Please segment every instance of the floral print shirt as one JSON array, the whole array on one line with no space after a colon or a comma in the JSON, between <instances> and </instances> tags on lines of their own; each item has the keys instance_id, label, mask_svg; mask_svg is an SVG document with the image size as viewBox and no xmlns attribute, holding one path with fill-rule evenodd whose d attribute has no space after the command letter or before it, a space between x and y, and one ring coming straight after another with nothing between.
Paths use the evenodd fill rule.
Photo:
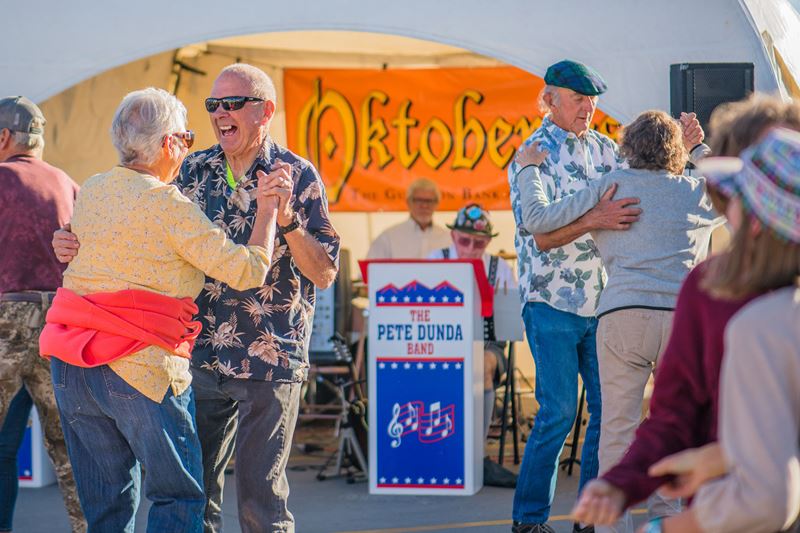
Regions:
<instances>
[{"instance_id":1,"label":"floral print shirt","mask_svg":"<svg viewBox=\"0 0 800 533\"><path fill-rule=\"evenodd\" d=\"M513 161L508 170L512 208L517 227L515 241L522 302L543 302L557 309L586 317L594 317L600 294L604 286L606 277L597 247L589 234L580 237L571 243L547 252L538 250L531 234L522 227L522 213L517 175L521 168ZM590 180L598 179L607 172L626 167L615 142L591 129L581 138L564 130L545 117L540 127L525 142L525 146L538 141L540 149L549 151L547 158L539 167L539 175L548 198L552 202L585 188Z\"/></svg>"},{"instance_id":2,"label":"floral print shirt","mask_svg":"<svg viewBox=\"0 0 800 533\"><path fill-rule=\"evenodd\" d=\"M308 370L308 349L315 302L314 283L302 274L294 260L284 237L278 230L271 265L265 284L258 289L238 291L218 280L207 277L203 290L197 300L203 331L196 343L191 365L233 378L285 382L298 382L306 379ZM323 246L329 258L338 265L340 239L329 219L327 199L321 178L309 162L267 139L253 165L233 190L227 185L225 155L219 145L190 155L185 160L177 183L187 197L200 206L211 220L235 242L244 244L249 240L256 211L257 168L268 171L276 160L291 163L294 186L291 202L301 221L302 227Z\"/></svg>"}]
</instances>

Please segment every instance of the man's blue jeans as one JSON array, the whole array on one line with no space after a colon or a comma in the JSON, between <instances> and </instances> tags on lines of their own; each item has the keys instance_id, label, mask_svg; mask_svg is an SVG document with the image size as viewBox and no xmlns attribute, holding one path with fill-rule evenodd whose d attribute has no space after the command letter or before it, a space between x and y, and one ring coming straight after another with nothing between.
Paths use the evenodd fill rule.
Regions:
<instances>
[{"instance_id":1,"label":"man's blue jeans","mask_svg":"<svg viewBox=\"0 0 800 533\"><path fill-rule=\"evenodd\" d=\"M52 378L66 443L80 499L90 532L133 532L135 514L139 503L142 465L145 471L144 493L152 503L148 518L147 532L202 532L205 501L203 490L201 449L196 430L194 396L191 387L176 397L169 389L160 404L147 398L117 375L106 365L93 368L79 368L51 358Z\"/></svg>"},{"instance_id":2,"label":"man's blue jeans","mask_svg":"<svg viewBox=\"0 0 800 533\"><path fill-rule=\"evenodd\" d=\"M10 403L5 420L0 431L0 531L11 531L15 504L18 492L18 469L17 456L27 425L33 402L31 397L24 385Z\"/></svg>"},{"instance_id":3,"label":"man's blue jeans","mask_svg":"<svg viewBox=\"0 0 800 533\"><path fill-rule=\"evenodd\" d=\"M547 522L555 491L558 463L565 440L571 429L576 415L578 395L578 373L583 378L590 417L586 430L581 459L579 490L598 473L598 446L600 426L601 402L596 345L597 319L584 317L558 310L544 303L530 302L523 307L523 319L536 370L535 395L540 407L526 445L513 503L513 519L520 523L539 524Z\"/></svg>"}]
</instances>

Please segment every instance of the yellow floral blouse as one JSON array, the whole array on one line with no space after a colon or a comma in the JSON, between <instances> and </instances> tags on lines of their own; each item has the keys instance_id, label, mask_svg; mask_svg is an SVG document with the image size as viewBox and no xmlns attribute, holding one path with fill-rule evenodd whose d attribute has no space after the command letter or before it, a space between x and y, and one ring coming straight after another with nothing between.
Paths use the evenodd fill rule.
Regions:
<instances>
[{"instance_id":1,"label":"yellow floral blouse","mask_svg":"<svg viewBox=\"0 0 800 533\"><path fill-rule=\"evenodd\" d=\"M163 183L156 178L122 167L115 167L111 171L91 177L83 185L77 198L72 221L72 230L79 239L81 249L64 274L64 287L81 294L132 289L146 290L176 298L185 297L196 298L203 287L206 274L240 290L260 286L264 283L270 260L264 247L237 245L206 217L202 210L182 195L174 185ZM188 360L174 355L159 347L149 347L110 364L111 369L134 388L153 401L161 402L170 386L175 395L182 394L191 383Z\"/></svg>"}]
</instances>

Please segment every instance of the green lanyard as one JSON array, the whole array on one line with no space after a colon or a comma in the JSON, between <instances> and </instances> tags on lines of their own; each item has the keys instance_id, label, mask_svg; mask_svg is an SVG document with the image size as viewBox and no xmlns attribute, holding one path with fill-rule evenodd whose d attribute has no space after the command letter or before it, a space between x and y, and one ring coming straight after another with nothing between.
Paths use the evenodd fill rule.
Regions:
<instances>
[{"instance_id":1,"label":"green lanyard","mask_svg":"<svg viewBox=\"0 0 800 533\"><path fill-rule=\"evenodd\" d=\"M235 190L237 186L237 182L233 175L232 170L230 166L226 161L226 179L227 183L231 190Z\"/></svg>"}]
</instances>

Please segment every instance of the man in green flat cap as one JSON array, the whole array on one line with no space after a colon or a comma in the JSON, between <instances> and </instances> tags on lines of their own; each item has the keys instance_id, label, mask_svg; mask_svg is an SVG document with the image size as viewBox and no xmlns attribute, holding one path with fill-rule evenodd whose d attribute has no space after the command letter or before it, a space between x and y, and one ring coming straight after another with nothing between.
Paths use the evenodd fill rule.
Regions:
<instances>
[{"instance_id":1,"label":"man in green flat cap","mask_svg":"<svg viewBox=\"0 0 800 533\"><path fill-rule=\"evenodd\" d=\"M601 398L595 335L597 329L596 306L606 279L598 249L588 232L599 229L624 230L637 220L640 211L635 198L613 199L616 186L609 189L596 206L571 224L549 232L541 231L522 215L530 185L524 180L540 180L537 186L553 202L585 188L591 180L626 166L614 141L590 128L599 95L607 91L606 83L594 69L578 62L565 60L549 66L544 78L545 86L540 96L540 106L545 116L541 125L523 145L536 147L510 164L508 173L512 207L517 227L515 242L518 257L519 281L524 304L522 314L537 373L535 394L540 407L530 436L527 442L514 499L513 516L515 533L548 533L554 531L547 523L554 494L558 460L576 415L579 374L585 387L589 416L582 452L579 490L598 473L598 448L600 428ZM695 148L702 142L703 132L693 114L681 117L686 148ZM582 528L576 523L573 531L586 533L594 531L591 526ZM530 151L539 157L531 162Z\"/></svg>"}]
</instances>

